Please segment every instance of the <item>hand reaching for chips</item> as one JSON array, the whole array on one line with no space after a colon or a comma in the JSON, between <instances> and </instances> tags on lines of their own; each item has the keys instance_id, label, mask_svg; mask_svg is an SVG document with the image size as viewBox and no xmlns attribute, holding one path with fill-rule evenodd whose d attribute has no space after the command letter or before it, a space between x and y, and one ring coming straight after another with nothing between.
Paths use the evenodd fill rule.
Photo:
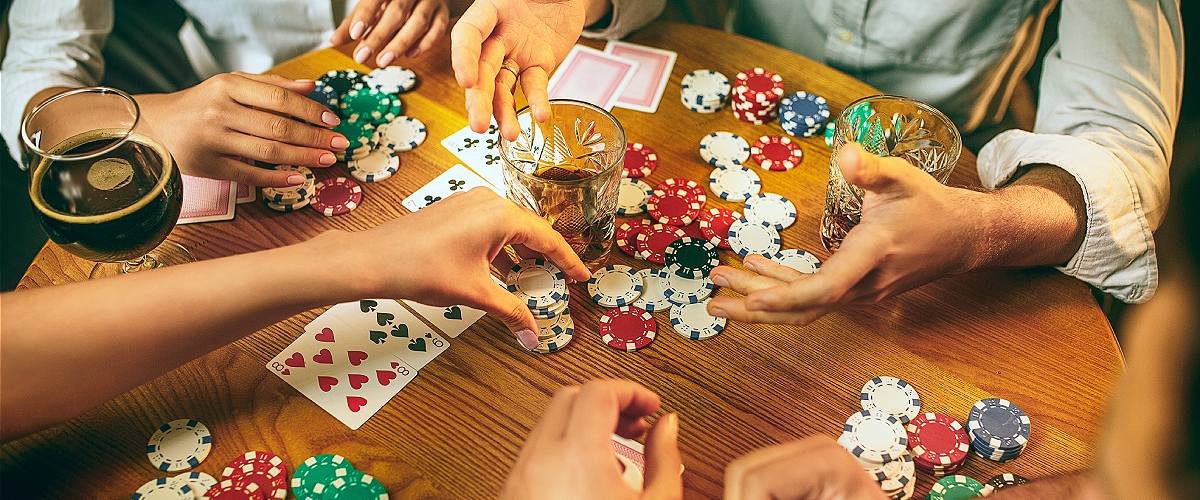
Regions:
<instances>
[{"instance_id":1,"label":"hand reaching for chips","mask_svg":"<svg viewBox=\"0 0 1200 500\"><path fill-rule=\"evenodd\" d=\"M399 57L415 57L428 51L444 35L449 23L449 9L445 0L362 0L355 5L353 12L342 21L331 38L332 45L341 45L355 40L359 41L352 54L357 63L366 64L374 56L373 63L381 68L391 64Z\"/></svg>"}]
</instances>

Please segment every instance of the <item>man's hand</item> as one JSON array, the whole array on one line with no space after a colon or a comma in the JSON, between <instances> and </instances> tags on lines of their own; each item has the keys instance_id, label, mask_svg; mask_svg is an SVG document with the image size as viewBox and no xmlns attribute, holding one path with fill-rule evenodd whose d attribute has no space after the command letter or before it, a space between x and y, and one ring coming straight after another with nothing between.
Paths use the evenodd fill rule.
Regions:
<instances>
[{"instance_id":1,"label":"man's hand","mask_svg":"<svg viewBox=\"0 0 1200 500\"><path fill-rule=\"evenodd\" d=\"M164 144L184 173L203 177L232 180L254 186L280 187L301 184L305 180L299 174L260 168L248 163L255 160L273 164L288 164L312 167L328 167L336 161L333 151L342 151L349 145L345 137L327 128L341 122L334 112L306 97L315 84L311 81L292 81L279 76L231 73L217 75L193 87L169 94L147 94L136 96L142 115L141 119L149 134Z\"/></svg>"},{"instance_id":2,"label":"man's hand","mask_svg":"<svg viewBox=\"0 0 1200 500\"><path fill-rule=\"evenodd\" d=\"M331 40L332 45L341 45L354 40L360 40L353 53L356 63L365 64L375 54L375 65L382 67L390 65L399 57L415 57L429 50L444 35L449 24L449 10L446 0L361 0L355 6L351 14L345 18L332 35Z\"/></svg>"},{"instance_id":3,"label":"man's hand","mask_svg":"<svg viewBox=\"0 0 1200 500\"><path fill-rule=\"evenodd\" d=\"M757 450L733 461L725 468L725 500L788 499L804 500L841 499L886 499L878 485L852 456L831 438L822 435Z\"/></svg>"},{"instance_id":4,"label":"man's hand","mask_svg":"<svg viewBox=\"0 0 1200 500\"><path fill-rule=\"evenodd\" d=\"M856 144L849 144L842 150L839 164L846 181L865 189L861 222L848 233L839 250L814 274L803 274L759 256L749 256L744 261L745 271L722 265L714 270L710 276L716 285L731 287L745 297L714 297L708 308L711 314L740 321L763 323L807 324L840 307L853 304L870 304L946 275L968 271L977 264L978 246L987 218L982 214L989 194L943 186L929 175L898 158L881 158L865 152Z\"/></svg>"},{"instance_id":5,"label":"man's hand","mask_svg":"<svg viewBox=\"0 0 1200 500\"><path fill-rule=\"evenodd\" d=\"M458 83L466 90L466 105L470 127L476 132L485 132L494 112L502 136L514 141L520 132L515 113L513 93L518 77L500 67L508 58L518 66L521 85L535 121L544 122L550 115L547 91L548 76L576 42L589 15L588 7L592 0L475 0L452 29L452 62Z\"/></svg>"},{"instance_id":6,"label":"man's hand","mask_svg":"<svg viewBox=\"0 0 1200 500\"><path fill-rule=\"evenodd\" d=\"M674 499L682 497L682 480L679 473L681 462L677 444L678 420L674 414L666 414L651 427L644 418L660 409L660 397L641 385L625 380L597 380L581 386L564 387L556 393L538 425L532 430L511 471L501 494L502 499L617 499L621 498ZM614 455L610 437L613 432L633 440L648 431L643 491L635 491L623 482L620 465Z\"/></svg>"}]
</instances>

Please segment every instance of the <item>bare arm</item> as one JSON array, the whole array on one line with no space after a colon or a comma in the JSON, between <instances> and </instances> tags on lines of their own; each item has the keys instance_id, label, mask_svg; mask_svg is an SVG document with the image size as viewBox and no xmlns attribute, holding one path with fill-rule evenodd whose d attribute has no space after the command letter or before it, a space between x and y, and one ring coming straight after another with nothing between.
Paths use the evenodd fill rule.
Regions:
<instances>
[{"instance_id":1,"label":"bare arm","mask_svg":"<svg viewBox=\"0 0 1200 500\"><path fill-rule=\"evenodd\" d=\"M1038 165L1029 169L1012 184L984 197L987 201L978 223L983 229L982 237L978 238L968 265L970 269L1006 267L1027 267L1064 264L1076 253L1083 240L1086 223L1086 210L1081 189L1073 177L1062 169L1047 165Z\"/></svg>"}]
</instances>

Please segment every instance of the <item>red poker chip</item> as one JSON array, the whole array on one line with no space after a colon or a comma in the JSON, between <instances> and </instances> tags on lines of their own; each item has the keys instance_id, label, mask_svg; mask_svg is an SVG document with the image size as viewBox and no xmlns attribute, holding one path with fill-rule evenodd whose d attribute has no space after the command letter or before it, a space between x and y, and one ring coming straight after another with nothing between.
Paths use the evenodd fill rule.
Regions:
<instances>
[{"instance_id":1,"label":"red poker chip","mask_svg":"<svg viewBox=\"0 0 1200 500\"><path fill-rule=\"evenodd\" d=\"M704 204L698 201L686 190L678 189L670 192L655 191L645 204L648 214L659 223L682 227L690 224L699 216Z\"/></svg>"},{"instance_id":2,"label":"red poker chip","mask_svg":"<svg viewBox=\"0 0 1200 500\"><path fill-rule=\"evenodd\" d=\"M708 241L712 244L720 248L731 249L728 239L729 228L735 222L741 218L741 214L731 210L723 208L713 208L701 214L698 223L704 239Z\"/></svg>"},{"instance_id":3,"label":"red poker chip","mask_svg":"<svg viewBox=\"0 0 1200 500\"><path fill-rule=\"evenodd\" d=\"M640 220L632 220L622 223L617 229L615 233L616 244L621 251L636 258L641 258L637 248L637 239L638 235L650 229L655 223L647 219Z\"/></svg>"},{"instance_id":4,"label":"red poker chip","mask_svg":"<svg viewBox=\"0 0 1200 500\"><path fill-rule=\"evenodd\" d=\"M281 459L272 453L263 451L249 451L229 463L222 473L222 479L232 480L245 489L258 492L268 498L285 499L288 491L288 475L286 467Z\"/></svg>"},{"instance_id":5,"label":"red poker chip","mask_svg":"<svg viewBox=\"0 0 1200 500\"><path fill-rule=\"evenodd\" d=\"M942 470L961 466L966 460L970 450L970 438L961 425L951 417L940 413L926 412L916 416L906 425L908 445L913 455L914 463L926 469L937 469Z\"/></svg>"},{"instance_id":6,"label":"red poker chip","mask_svg":"<svg viewBox=\"0 0 1200 500\"><path fill-rule=\"evenodd\" d=\"M325 178L317 183L313 200L309 206L318 212L326 216L332 216L346 214L352 211L362 203L363 193L359 184L352 179L344 177Z\"/></svg>"},{"instance_id":7,"label":"red poker chip","mask_svg":"<svg viewBox=\"0 0 1200 500\"><path fill-rule=\"evenodd\" d=\"M672 243L686 236L683 230L675 226L660 224L653 224L649 229L637 234L636 246L640 257L650 262L662 265L665 261L665 250Z\"/></svg>"},{"instance_id":8,"label":"red poker chip","mask_svg":"<svg viewBox=\"0 0 1200 500\"><path fill-rule=\"evenodd\" d=\"M757 140L751 148L751 158L763 169L774 171L787 171L800 164L803 159L803 152L799 144L784 136L768 136L764 135Z\"/></svg>"},{"instance_id":9,"label":"red poker chip","mask_svg":"<svg viewBox=\"0 0 1200 500\"><path fill-rule=\"evenodd\" d=\"M700 227L700 220L705 213L701 212L700 216L690 224L682 228L686 236L689 237L701 240L706 240Z\"/></svg>"},{"instance_id":10,"label":"red poker chip","mask_svg":"<svg viewBox=\"0 0 1200 500\"><path fill-rule=\"evenodd\" d=\"M623 176L630 178L640 178L650 175L657 167L657 155L653 149L640 143L628 143L623 162Z\"/></svg>"},{"instance_id":11,"label":"red poker chip","mask_svg":"<svg viewBox=\"0 0 1200 500\"><path fill-rule=\"evenodd\" d=\"M784 85L782 77L761 67L757 67L737 73L732 90L735 94L761 96L765 99L770 95L777 99L782 97Z\"/></svg>"},{"instance_id":12,"label":"red poker chip","mask_svg":"<svg viewBox=\"0 0 1200 500\"><path fill-rule=\"evenodd\" d=\"M666 179L659 183L655 189L657 191L670 192L676 189L683 189L695 195L695 199L701 203L706 202L706 197L704 188L694 181L689 179L674 177Z\"/></svg>"},{"instance_id":13,"label":"red poker chip","mask_svg":"<svg viewBox=\"0 0 1200 500\"><path fill-rule=\"evenodd\" d=\"M250 483L240 483L231 479L226 479L209 488L204 494L202 498L206 500L256 500L264 498L263 494L256 484Z\"/></svg>"},{"instance_id":14,"label":"red poker chip","mask_svg":"<svg viewBox=\"0 0 1200 500\"><path fill-rule=\"evenodd\" d=\"M630 352L646 347L654 340L657 330L657 325L652 315L643 309L635 306L623 306L606 311L600 318L598 324L598 330L605 344L615 349Z\"/></svg>"},{"instance_id":15,"label":"red poker chip","mask_svg":"<svg viewBox=\"0 0 1200 500\"><path fill-rule=\"evenodd\" d=\"M741 121L750 123L758 125L763 125L767 124L771 121L771 117L762 118L744 114L734 111L734 116Z\"/></svg>"}]
</instances>

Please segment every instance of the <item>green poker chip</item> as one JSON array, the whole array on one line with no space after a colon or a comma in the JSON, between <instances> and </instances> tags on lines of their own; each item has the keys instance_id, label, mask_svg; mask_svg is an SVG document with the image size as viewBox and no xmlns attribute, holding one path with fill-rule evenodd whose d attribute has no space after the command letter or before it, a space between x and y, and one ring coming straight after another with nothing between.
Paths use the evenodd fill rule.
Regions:
<instances>
[{"instance_id":1,"label":"green poker chip","mask_svg":"<svg viewBox=\"0 0 1200 500\"><path fill-rule=\"evenodd\" d=\"M402 102L398 96L382 92L375 89L360 88L351 90L345 94L339 103L343 116L349 119L355 119L378 125L390 122L400 116L403 110Z\"/></svg>"},{"instance_id":2,"label":"green poker chip","mask_svg":"<svg viewBox=\"0 0 1200 500\"><path fill-rule=\"evenodd\" d=\"M361 474L357 476L348 476L335 479L325 488L320 489L316 494L335 500L362 500L371 499L386 500L388 496L386 487L379 481L369 474Z\"/></svg>"},{"instance_id":3,"label":"green poker chip","mask_svg":"<svg viewBox=\"0 0 1200 500\"><path fill-rule=\"evenodd\" d=\"M333 128L334 131L343 134L349 142L349 146L341 155L341 160L346 161L363 157L376 146L376 125L355 117L343 121Z\"/></svg>"},{"instance_id":4,"label":"green poker chip","mask_svg":"<svg viewBox=\"0 0 1200 500\"><path fill-rule=\"evenodd\" d=\"M928 497L931 500L963 500L980 496L987 487L983 484L973 478L962 475L950 475L939 479L931 488Z\"/></svg>"},{"instance_id":5,"label":"green poker chip","mask_svg":"<svg viewBox=\"0 0 1200 500\"><path fill-rule=\"evenodd\" d=\"M684 278L693 279L706 278L713 269L720 264L716 247L708 241L696 238L685 237L671 243L664 251L665 263L667 267L675 266L675 273Z\"/></svg>"},{"instance_id":6,"label":"green poker chip","mask_svg":"<svg viewBox=\"0 0 1200 500\"><path fill-rule=\"evenodd\" d=\"M292 477L291 484L292 491L296 498L300 499L313 498L316 494L316 489L324 490L330 484L337 479L361 475L346 458L336 454L322 454L307 458L296 470ZM320 489L317 485L323 485Z\"/></svg>"}]
</instances>

